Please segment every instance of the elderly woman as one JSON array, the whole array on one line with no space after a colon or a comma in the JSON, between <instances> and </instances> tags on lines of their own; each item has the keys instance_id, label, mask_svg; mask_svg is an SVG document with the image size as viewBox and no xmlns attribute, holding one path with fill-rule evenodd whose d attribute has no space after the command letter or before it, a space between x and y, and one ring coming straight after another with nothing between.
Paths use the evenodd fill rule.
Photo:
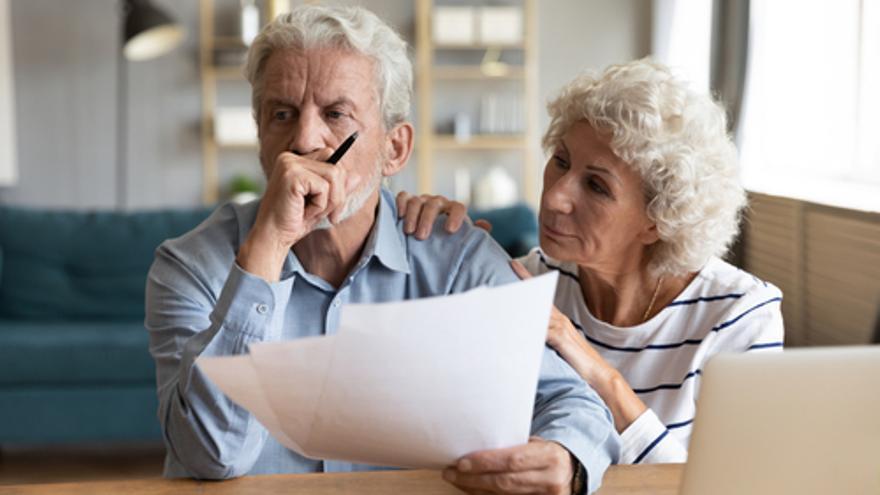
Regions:
<instances>
[{"instance_id":1,"label":"elderly woman","mask_svg":"<svg viewBox=\"0 0 880 495\"><path fill-rule=\"evenodd\" d=\"M737 179L736 150L727 133L724 109L708 96L691 90L664 67L647 59L610 67L597 77L583 75L570 82L548 106L551 122L542 143L551 157L546 165L539 218L541 247L528 254L515 269L524 277L554 270L560 272L555 311L550 321L547 341L601 396L611 410L622 441L621 463L685 462L701 371L709 358L717 353L777 350L782 347L783 333L779 289L721 260L737 233L740 214L747 200ZM426 237L439 210L449 213L445 228L455 231L464 217L464 206L438 197L411 197L403 193L398 198L406 232Z\"/></svg>"}]
</instances>

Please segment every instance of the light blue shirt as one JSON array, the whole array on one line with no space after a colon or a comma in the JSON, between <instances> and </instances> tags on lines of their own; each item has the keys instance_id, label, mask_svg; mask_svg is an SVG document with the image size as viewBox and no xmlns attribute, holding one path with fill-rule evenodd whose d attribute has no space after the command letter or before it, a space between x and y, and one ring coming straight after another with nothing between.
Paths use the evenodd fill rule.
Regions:
<instances>
[{"instance_id":1,"label":"light blue shirt","mask_svg":"<svg viewBox=\"0 0 880 495\"><path fill-rule=\"evenodd\" d=\"M377 468L344 462L310 460L282 446L244 409L232 402L193 365L196 357L243 354L251 343L335 334L342 304L406 300L461 292L483 285L500 285L517 280L505 253L484 230L467 225L454 234L446 233L439 218L431 237L423 242L403 233L392 195L383 188L376 218L360 259L339 289L306 271L292 250L288 255L279 282L272 284L241 269L234 261L238 250L254 222L259 203L221 205L201 226L178 238L165 241L158 249L148 277L146 297L146 326L150 336L150 349L157 366L159 416L167 449L165 476L221 479L249 474L347 471ZM575 455L587 470L591 491L597 487L606 468L618 456L619 442L610 413L601 400L556 353L546 347L535 401L532 434L558 442Z\"/></svg>"}]
</instances>

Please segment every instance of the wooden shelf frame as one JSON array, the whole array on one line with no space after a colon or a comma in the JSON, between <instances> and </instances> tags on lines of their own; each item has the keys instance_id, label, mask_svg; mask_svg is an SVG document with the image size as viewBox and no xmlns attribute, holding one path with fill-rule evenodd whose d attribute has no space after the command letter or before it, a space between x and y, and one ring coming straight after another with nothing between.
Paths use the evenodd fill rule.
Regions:
<instances>
[{"instance_id":1,"label":"wooden shelf frame","mask_svg":"<svg viewBox=\"0 0 880 495\"><path fill-rule=\"evenodd\" d=\"M527 147L528 141L525 135L505 135L501 134L493 135L473 135L468 141L457 141L453 135L435 134L433 137L433 144L435 149L444 150L519 150Z\"/></svg>"},{"instance_id":2,"label":"wooden shelf frame","mask_svg":"<svg viewBox=\"0 0 880 495\"><path fill-rule=\"evenodd\" d=\"M441 65L432 68L431 74L434 79L441 80L485 80L524 79L526 76L526 71L524 66L510 65L504 74L486 74L479 65Z\"/></svg>"},{"instance_id":3,"label":"wooden shelf frame","mask_svg":"<svg viewBox=\"0 0 880 495\"><path fill-rule=\"evenodd\" d=\"M514 44L481 43L459 44L444 43L440 44L434 43L433 46L435 50L475 50L484 51L489 49L512 50L524 50L528 47L526 43Z\"/></svg>"}]
</instances>

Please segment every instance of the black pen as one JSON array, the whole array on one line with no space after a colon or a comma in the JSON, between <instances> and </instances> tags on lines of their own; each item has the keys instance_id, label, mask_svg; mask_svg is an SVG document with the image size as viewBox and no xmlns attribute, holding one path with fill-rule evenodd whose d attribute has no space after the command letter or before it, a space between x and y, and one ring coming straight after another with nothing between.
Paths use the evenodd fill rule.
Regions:
<instances>
[{"instance_id":1,"label":"black pen","mask_svg":"<svg viewBox=\"0 0 880 495\"><path fill-rule=\"evenodd\" d=\"M344 155L352 145L358 136L358 132L356 131L348 137L336 150L330 157L327 161L327 163L335 165Z\"/></svg>"}]
</instances>

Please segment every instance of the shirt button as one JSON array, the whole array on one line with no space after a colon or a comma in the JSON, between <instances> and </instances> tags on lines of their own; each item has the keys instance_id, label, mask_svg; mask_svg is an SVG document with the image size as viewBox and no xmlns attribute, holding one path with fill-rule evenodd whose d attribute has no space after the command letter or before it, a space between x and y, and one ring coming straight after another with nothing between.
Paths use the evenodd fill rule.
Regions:
<instances>
[{"instance_id":1,"label":"shirt button","mask_svg":"<svg viewBox=\"0 0 880 495\"><path fill-rule=\"evenodd\" d=\"M337 299L333 301L333 306L338 308L339 307L341 303L339 299Z\"/></svg>"},{"instance_id":2,"label":"shirt button","mask_svg":"<svg viewBox=\"0 0 880 495\"><path fill-rule=\"evenodd\" d=\"M258 304L256 308L257 312L262 315L266 314L269 310L268 305L264 304Z\"/></svg>"}]
</instances>

